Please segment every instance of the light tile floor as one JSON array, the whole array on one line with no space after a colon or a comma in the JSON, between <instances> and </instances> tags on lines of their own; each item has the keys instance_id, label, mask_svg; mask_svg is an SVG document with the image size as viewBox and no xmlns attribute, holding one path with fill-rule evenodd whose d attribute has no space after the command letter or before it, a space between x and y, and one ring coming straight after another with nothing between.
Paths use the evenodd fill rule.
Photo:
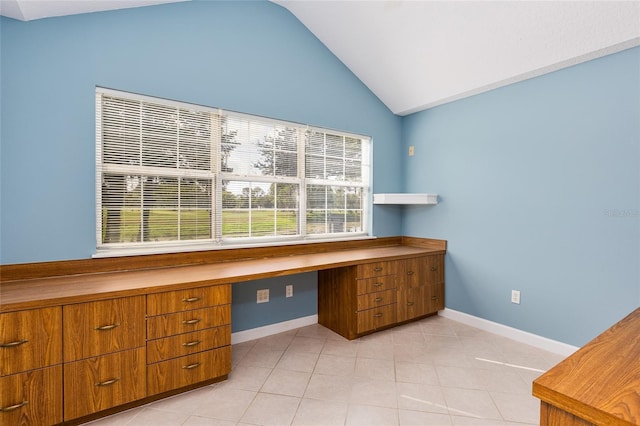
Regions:
<instances>
[{"instance_id":1,"label":"light tile floor","mask_svg":"<svg viewBox=\"0 0 640 426\"><path fill-rule=\"evenodd\" d=\"M544 371L559 362L563 357L438 316L432 317L350 341L317 324L233 346L233 370L228 380L156 402L92 422L93 426L122 425L184 425L188 426L273 425L342 425L353 426L398 425L507 426L539 424L539 400L531 396L531 382Z\"/></svg>"}]
</instances>

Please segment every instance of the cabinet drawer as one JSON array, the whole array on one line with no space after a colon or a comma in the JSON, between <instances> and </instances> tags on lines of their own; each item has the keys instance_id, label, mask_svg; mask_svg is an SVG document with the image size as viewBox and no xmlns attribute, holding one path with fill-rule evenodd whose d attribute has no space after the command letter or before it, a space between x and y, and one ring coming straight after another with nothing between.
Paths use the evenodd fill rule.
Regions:
<instances>
[{"instance_id":1,"label":"cabinet drawer","mask_svg":"<svg viewBox=\"0 0 640 426\"><path fill-rule=\"evenodd\" d=\"M357 310L360 311L386 305L393 303L396 303L396 290L386 290L367 294L359 295L357 298Z\"/></svg>"},{"instance_id":2,"label":"cabinet drawer","mask_svg":"<svg viewBox=\"0 0 640 426\"><path fill-rule=\"evenodd\" d=\"M388 275L375 278L364 279L360 279L356 280L357 284L357 294L359 295L393 289L396 287L396 275Z\"/></svg>"},{"instance_id":3,"label":"cabinet drawer","mask_svg":"<svg viewBox=\"0 0 640 426\"><path fill-rule=\"evenodd\" d=\"M165 338L153 340L147 342L147 363L150 364L182 356L230 345L231 343L231 326L225 325L196 332L183 334Z\"/></svg>"},{"instance_id":4,"label":"cabinet drawer","mask_svg":"<svg viewBox=\"0 0 640 426\"><path fill-rule=\"evenodd\" d=\"M226 375L231 371L231 350L230 345L220 348L149 365L147 368L148 394L153 395Z\"/></svg>"},{"instance_id":5,"label":"cabinet drawer","mask_svg":"<svg viewBox=\"0 0 640 426\"><path fill-rule=\"evenodd\" d=\"M145 295L63 306L63 327L64 361L68 362L137 347L145 346Z\"/></svg>"},{"instance_id":6,"label":"cabinet drawer","mask_svg":"<svg viewBox=\"0 0 640 426\"><path fill-rule=\"evenodd\" d=\"M30 310L0 314L0 377L11 374L62 363L62 311L60 307L47 308Z\"/></svg>"},{"instance_id":7,"label":"cabinet drawer","mask_svg":"<svg viewBox=\"0 0 640 426\"><path fill-rule=\"evenodd\" d=\"M370 263L357 265L357 278L366 278L382 276L386 275L395 274L396 271L394 266L395 262L385 261L380 262Z\"/></svg>"},{"instance_id":8,"label":"cabinet drawer","mask_svg":"<svg viewBox=\"0 0 640 426\"><path fill-rule=\"evenodd\" d=\"M429 287L430 289L430 293L428 296L428 307L429 313L436 312L445 308L444 291L444 283L438 284L433 284Z\"/></svg>"},{"instance_id":9,"label":"cabinet drawer","mask_svg":"<svg viewBox=\"0 0 640 426\"><path fill-rule=\"evenodd\" d=\"M218 326L223 325L227 325L231 323L231 304L218 306L151 317L147 319L147 338L150 340L172 336L178 334L186 333Z\"/></svg>"},{"instance_id":10,"label":"cabinet drawer","mask_svg":"<svg viewBox=\"0 0 640 426\"><path fill-rule=\"evenodd\" d=\"M231 285L218 285L214 286L197 288L153 294L147 295L147 314L151 316L201 308L211 306L227 304L231 303Z\"/></svg>"},{"instance_id":11,"label":"cabinet drawer","mask_svg":"<svg viewBox=\"0 0 640 426\"><path fill-rule=\"evenodd\" d=\"M44 368L0 378L0 425L51 425L61 423L63 419L62 410L63 406L62 393L62 365Z\"/></svg>"},{"instance_id":12,"label":"cabinet drawer","mask_svg":"<svg viewBox=\"0 0 640 426\"><path fill-rule=\"evenodd\" d=\"M64 414L65 420L73 419L146 397L146 364L145 347L132 350L125 351L70 363L64 365Z\"/></svg>"},{"instance_id":13,"label":"cabinet drawer","mask_svg":"<svg viewBox=\"0 0 640 426\"><path fill-rule=\"evenodd\" d=\"M428 312L428 302L427 285L418 287L397 291L397 320L400 322L426 315Z\"/></svg>"},{"instance_id":14,"label":"cabinet drawer","mask_svg":"<svg viewBox=\"0 0 640 426\"><path fill-rule=\"evenodd\" d=\"M389 325L396 323L396 304L392 304L381 307L359 312L357 314L357 333L361 333L377 329Z\"/></svg>"},{"instance_id":15,"label":"cabinet drawer","mask_svg":"<svg viewBox=\"0 0 640 426\"><path fill-rule=\"evenodd\" d=\"M439 284L444 282L444 272L445 267L444 260L444 255L432 255L426 257L425 274L425 280L427 284Z\"/></svg>"}]
</instances>

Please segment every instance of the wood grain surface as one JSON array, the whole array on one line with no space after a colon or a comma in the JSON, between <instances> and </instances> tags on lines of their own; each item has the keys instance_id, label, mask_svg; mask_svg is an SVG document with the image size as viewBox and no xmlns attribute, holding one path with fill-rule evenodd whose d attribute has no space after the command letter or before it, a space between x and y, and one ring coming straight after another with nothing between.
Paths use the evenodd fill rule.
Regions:
<instances>
[{"instance_id":1,"label":"wood grain surface","mask_svg":"<svg viewBox=\"0 0 640 426\"><path fill-rule=\"evenodd\" d=\"M541 376L533 382L533 395L549 405L556 407L591 423L601 425L640 425L640 307L619 322Z\"/></svg>"}]
</instances>

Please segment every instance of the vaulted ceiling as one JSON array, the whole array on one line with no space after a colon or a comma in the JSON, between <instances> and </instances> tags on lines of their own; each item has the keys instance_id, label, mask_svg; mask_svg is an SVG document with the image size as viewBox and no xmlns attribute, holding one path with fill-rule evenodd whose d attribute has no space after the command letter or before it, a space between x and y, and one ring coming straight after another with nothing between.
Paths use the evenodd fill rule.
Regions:
<instances>
[{"instance_id":1,"label":"vaulted ceiling","mask_svg":"<svg viewBox=\"0 0 640 426\"><path fill-rule=\"evenodd\" d=\"M397 0L375 1L297 0L271 0L290 11L396 114L404 115L572 65L631 47L640 45L640 0L624 1L528 1L522 0L500 1L483 0L469 1L427 1ZM103 0L81 1L43 0L0 0L0 14L17 19L29 20L55 16L175 2L176 0Z\"/></svg>"}]
</instances>

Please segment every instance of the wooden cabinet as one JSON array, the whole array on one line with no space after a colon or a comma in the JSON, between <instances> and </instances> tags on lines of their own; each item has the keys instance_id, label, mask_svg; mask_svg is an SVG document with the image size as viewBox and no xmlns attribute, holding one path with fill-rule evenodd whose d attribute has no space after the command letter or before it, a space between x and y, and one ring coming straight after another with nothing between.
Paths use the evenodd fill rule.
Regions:
<instances>
[{"instance_id":1,"label":"wooden cabinet","mask_svg":"<svg viewBox=\"0 0 640 426\"><path fill-rule=\"evenodd\" d=\"M397 321L401 322L425 316L436 312L444 308L444 254L417 257L399 261L399 274L397 290Z\"/></svg>"},{"instance_id":2,"label":"wooden cabinet","mask_svg":"<svg viewBox=\"0 0 640 426\"><path fill-rule=\"evenodd\" d=\"M169 391L227 375L231 370L231 287L229 284L147 295L147 307L149 317L147 321L147 372L148 394L152 395Z\"/></svg>"},{"instance_id":3,"label":"wooden cabinet","mask_svg":"<svg viewBox=\"0 0 640 426\"><path fill-rule=\"evenodd\" d=\"M23 425L51 425L61 423L63 419L62 364L50 367L43 368L6 376L0 378L0 425L6 426Z\"/></svg>"},{"instance_id":4,"label":"wooden cabinet","mask_svg":"<svg viewBox=\"0 0 640 426\"><path fill-rule=\"evenodd\" d=\"M134 296L80 304L63 306L64 354L64 361L69 362L89 357L145 346L145 296Z\"/></svg>"},{"instance_id":5,"label":"wooden cabinet","mask_svg":"<svg viewBox=\"0 0 640 426\"><path fill-rule=\"evenodd\" d=\"M146 397L146 374L145 367L146 355L145 320L146 300L144 295L90 302L63 306L64 380L64 394L81 397L64 397L64 419L69 420L78 418Z\"/></svg>"},{"instance_id":6,"label":"wooden cabinet","mask_svg":"<svg viewBox=\"0 0 640 426\"><path fill-rule=\"evenodd\" d=\"M53 307L0 314L0 425L50 425L62 422L62 334L61 323L62 313L60 307Z\"/></svg>"},{"instance_id":7,"label":"wooden cabinet","mask_svg":"<svg viewBox=\"0 0 640 426\"><path fill-rule=\"evenodd\" d=\"M392 326L402 322L430 315L444 308L444 253L389 261L365 263L358 265L319 271L318 288L318 322L349 339L353 339L365 334Z\"/></svg>"},{"instance_id":8,"label":"wooden cabinet","mask_svg":"<svg viewBox=\"0 0 640 426\"><path fill-rule=\"evenodd\" d=\"M146 390L145 347L90 358L64 364L64 414L65 420L73 419L84 416L146 397Z\"/></svg>"}]
</instances>

